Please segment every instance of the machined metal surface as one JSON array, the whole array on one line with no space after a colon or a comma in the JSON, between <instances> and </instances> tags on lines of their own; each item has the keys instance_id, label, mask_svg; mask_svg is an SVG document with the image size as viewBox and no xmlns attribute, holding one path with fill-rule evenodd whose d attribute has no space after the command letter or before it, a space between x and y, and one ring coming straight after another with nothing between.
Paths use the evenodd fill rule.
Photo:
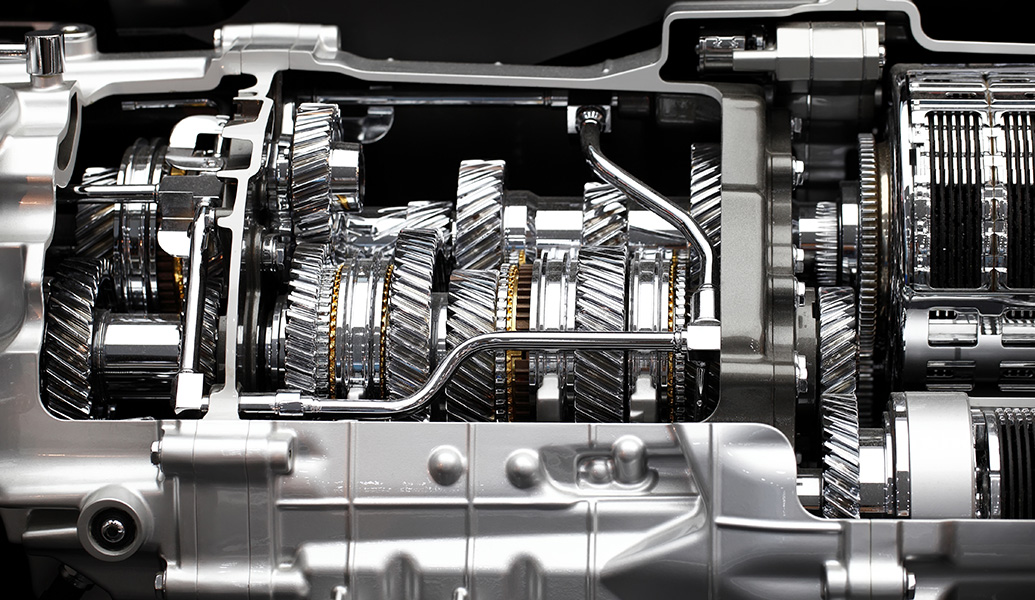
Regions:
<instances>
[{"instance_id":1,"label":"machined metal surface","mask_svg":"<svg viewBox=\"0 0 1035 600\"><path fill-rule=\"evenodd\" d=\"M916 6L901 0L671 7L656 49L582 68L369 60L343 51L336 28L316 25L225 25L208 51L101 55L92 28L63 27L64 65L26 69L25 54L0 56L0 320L0 508L8 538L48 561L62 582L114 598L273 597L631 598L658 597L800 598L1026 597L1035 580L1031 463L1035 331L1023 271L1031 118L1028 67L980 70L981 97L966 97L978 69L951 67L892 72L892 106L874 94L887 59L879 16L895 28L895 44L979 60L982 53L1023 62L1032 45L932 40L920 27ZM527 127L509 160L516 180L553 176L528 168L537 143L575 146L561 117L582 115L589 162L606 183L583 184L582 160L553 183L570 186L565 198L503 188L501 164L477 160L455 191L419 177L401 187L415 196L370 195L393 205L364 207L360 145L344 146L334 118L346 119L373 158L406 126L403 110L470 107L554 111L557 131ZM128 123L151 111L233 109L233 115L190 114L174 126L167 155L149 140L118 170L90 170L69 190L76 158L98 142L79 138L82 107L118 94ZM921 238L938 222L924 205L925 186L975 183L984 185L959 223L979 228L942 244L956 252L977 239L980 258L952 263ZM660 77L686 24L698 36L702 69L689 77ZM847 170L859 131L870 131L884 109L892 128L864 141L859 184ZM950 362L974 362L972 384L931 382ZM883 427L860 427L856 393L883 414ZM936 263L976 277L939 290ZM252 75L244 90L215 91L223 76ZM643 182L618 166L643 154ZM978 111L932 109L930 101L981 105ZM291 118L315 98L319 123ZM396 164L392 175L405 180L415 165ZM426 83L474 87L435 92ZM798 299L819 295L816 313ZM303 92L288 71L306 72ZM159 311L169 297L183 313Z\"/></svg>"}]
</instances>

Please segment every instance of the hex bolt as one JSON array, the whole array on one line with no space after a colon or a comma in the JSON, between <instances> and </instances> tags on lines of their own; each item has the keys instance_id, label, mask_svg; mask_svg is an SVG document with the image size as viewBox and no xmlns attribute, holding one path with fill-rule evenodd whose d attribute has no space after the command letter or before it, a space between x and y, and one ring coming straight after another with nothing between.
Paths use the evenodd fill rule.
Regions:
<instances>
[{"instance_id":1,"label":"hex bolt","mask_svg":"<svg viewBox=\"0 0 1035 600\"><path fill-rule=\"evenodd\" d=\"M915 598L917 589L917 582L915 574L907 571L906 574L906 591L905 596L906 600L912 600Z\"/></svg>"},{"instance_id":2,"label":"hex bolt","mask_svg":"<svg viewBox=\"0 0 1035 600\"><path fill-rule=\"evenodd\" d=\"M451 446L440 446L431 452L428 462L428 470L430 475L435 482L443 486L450 486L457 482L466 470L463 457L457 449Z\"/></svg>"},{"instance_id":3,"label":"hex bolt","mask_svg":"<svg viewBox=\"0 0 1035 600\"><path fill-rule=\"evenodd\" d=\"M161 442L157 440L151 443L150 450L150 460L153 465L160 465L161 461Z\"/></svg>"},{"instance_id":4,"label":"hex bolt","mask_svg":"<svg viewBox=\"0 0 1035 600\"><path fill-rule=\"evenodd\" d=\"M648 472L646 447L641 439L627 434L615 441L612 447L612 456L614 464L616 479L621 483L629 485L640 483L647 477Z\"/></svg>"},{"instance_id":5,"label":"hex bolt","mask_svg":"<svg viewBox=\"0 0 1035 600\"><path fill-rule=\"evenodd\" d=\"M167 576L165 571L157 572L154 581L155 596L160 600L165 598L167 585Z\"/></svg>"},{"instance_id":6,"label":"hex bolt","mask_svg":"<svg viewBox=\"0 0 1035 600\"><path fill-rule=\"evenodd\" d=\"M525 489L533 487L539 483L540 477L540 463L538 454L530 450L518 450L510 455L507 460L505 469L508 479L513 486L520 489Z\"/></svg>"},{"instance_id":7,"label":"hex bolt","mask_svg":"<svg viewBox=\"0 0 1035 600\"><path fill-rule=\"evenodd\" d=\"M805 302L806 292L806 286L804 282L799 281L795 279L794 283L795 299L795 307L800 307L804 306Z\"/></svg>"}]
</instances>

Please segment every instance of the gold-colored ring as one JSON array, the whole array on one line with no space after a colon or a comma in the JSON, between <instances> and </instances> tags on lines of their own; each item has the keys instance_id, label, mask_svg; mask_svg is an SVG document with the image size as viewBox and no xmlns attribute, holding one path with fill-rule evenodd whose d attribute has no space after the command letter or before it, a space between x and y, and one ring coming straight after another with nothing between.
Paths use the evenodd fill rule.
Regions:
<instances>
[{"instance_id":1,"label":"gold-colored ring","mask_svg":"<svg viewBox=\"0 0 1035 600\"><path fill-rule=\"evenodd\" d=\"M389 315L389 295L394 264L390 264L386 269L384 277L382 300L381 324L381 332L379 352L380 356L380 386L382 399L387 397L387 374L385 369L387 352L386 337Z\"/></svg>"},{"instance_id":2,"label":"gold-colored ring","mask_svg":"<svg viewBox=\"0 0 1035 600\"><path fill-rule=\"evenodd\" d=\"M329 398L332 399L336 398L336 376L337 318L338 312L339 294L342 272L345 265L343 262L336 270L331 297L331 306L329 316L329 348L328 352L329 368L329 373L328 377L329 385Z\"/></svg>"}]
</instances>

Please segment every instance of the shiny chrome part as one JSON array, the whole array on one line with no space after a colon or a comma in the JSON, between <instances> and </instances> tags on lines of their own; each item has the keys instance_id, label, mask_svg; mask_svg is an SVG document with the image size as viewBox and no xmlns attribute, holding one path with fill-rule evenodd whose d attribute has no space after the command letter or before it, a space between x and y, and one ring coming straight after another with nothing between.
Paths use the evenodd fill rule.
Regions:
<instances>
[{"instance_id":1,"label":"shiny chrome part","mask_svg":"<svg viewBox=\"0 0 1035 600\"><path fill-rule=\"evenodd\" d=\"M290 279L291 290L287 298L287 321L285 331L286 347L284 364L285 368L284 382L288 388L325 397L329 394L329 369L328 354L330 342L330 310L333 282L337 269L331 261L331 250L326 244L302 243L295 248Z\"/></svg>"},{"instance_id":2,"label":"shiny chrome part","mask_svg":"<svg viewBox=\"0 0 1035 600\"><path fill-rule=\"evenodd\" d=\"M65 47L64 34L59 30L35 30L25 34L26 71L30 75L33 87L44 88L61 84L63 80L62 75L65 69Z\"/></svg>"},{"instance_id":3,"label":"shiny chrome part","mask_svg":"<svg viewBox=\"0 0 1035 600\"><path fill-rule=\"evenodd\" d=\"M858 352L856 341L856 314L853 289L833 287L818 289L819 323L819 407L823 437L823 515L834 518L858 518L860 514L860 444L858 403L855 396Z\"/></svg>"},{"instance_id":4,"label":"shiny chrome part","mask_svg":"<svg viewBox=\"0 0 1035 600\"><path fill-rule=\"evenodd\" d=\"M628 262L627 249L623 246L586 246L579 250L575 300L575 331L625 332L627 326L626 275ZM623 351L591 352L579 351L574 355L574 417L577 422L625 422L629 417L626 401L626 378L627 356Z\"/></svg>"},{"instance_id":5,"label":"shiny chrome part","mask_svg":"<svg viewBox=\"0 0 1035 600\"><path fill-rule=\"evenodd\" d=\"M497 160L467 160L460 163L456 205L455 238L457 267L461 269L497 269L504 253L503 221L505 162Z\"/></svg>"},{"instance_id":6,"label":"shiny chrome part","mask_svg":"<svg viewBox=\"0 0 1035 600\"><path fill-rule=\"evenodd\" d=\"M628 242L628 199L618 188L606 183L593 182L585 185L583 199L581 237L581 246L626 246Z\"/></svg>"},{"instance_id":7,"label":"shiny chrome part","mask_svg":"<svg viewBox=\"0 0 1035 600\"><path fill-rule=\"evenodd\" d=\"M173 379L178 371L182 329L179 315L123 314L101 311L95 316L96 328L91 345L91 367L101 383L102 392L108 399L116 402L149 400L168 405Z\"/></svg>"},{"instance_id":8,"label":"shiny chrome part","mask_svg":"<svg viewBox=\"0 0 1035 600\"><path fill-rule=\"evenodd\" d=\"M364 189L362 155L361 145L340 141L340 112L336 105L304 103L297 106L293 130L290 166L291 176L291 205L301 241L325 243L338 240L342 233L342 212L362 210L362 197Z\"/></svg>"},{"instance_id":9,"label":"shiny chrome part","mask_svg":"<svg viewBox=\"0 0 1035 600\"><path fill-rule=\"evenodd\" d=\"M600 150L600 136L603 117L601 111L588 107L580 111L578 117L579 130L587 160L595 173L605 181L620 189L627 195L659 215L675 227L700 255L701 266L701 282L695 294L693 321L711 322L716 320L716 303L714 283L717 267L711 242L696 220L687 212L653 190L609 160Z\"/></svg>"},{"instance_id":10,"label":"shiny chrome part","mask_svg":"<svg viewBox=\"0 0 1035 600\"><path fill-rule=\"evenodd\" d=\"M450 278L448 306L448 349L452 350L469 338L496 330L497 296L499 280L499 270L458 270L453 271ZM484 353L474 357L459 367L454 378L446 387L446 412L450 419L465 421L495 421L495 362L493 354Z\"/></svg>"},{"instance_id":11,"label":"shiny chrome part","mask_svg":"<svg viewBox=\"0 0 1035 600\"><path fill-rule=\"evenodd\" d=\"M411 395L424 384L432 370L433 360L431 299L436 283L436 278L442 271L442 239L437 231L426 229L406 229L401 232L396 242L387 296L385 339L385 379L386 397L401 398Z\"/></svg>"},{"instance_id":12,"label":"shiny chrome part","mask_svg":"<svg viewBox=\"0 0 1035 600\"><path fill-rule=\"evenodd\" d=\"M75 419L89 418L94 415L93 364L89 358L96 326L94 312L103 293L103 287L109 277L110 265L103 259L70 259L64 263L51 287L47 310L43 380L43 397L48 408L55 414L64 418Z\"/></svg>"},{"instance_id":13,"label":"shiny chrome part","mask_svg":"<svg viewBox=\"0 0 1035 600\"><path fill-rule=\"evenodd\" d=\"M381 401L359 400L328 400L305 395L255 395L242 397L240 408L242 413L287 416L322 414L344 416L401 416L421 413L448 382L460 364L480 352L496 350L648 350L682 352L716 350L718 340L718 327L714 325L690 325L685 332L629 332L619 333L597 332L569 332L562 335L552 332L517 331L482 334L466 340L449 352L438 364L424 383L408 397Z\"/></svg>"}]
</instances>

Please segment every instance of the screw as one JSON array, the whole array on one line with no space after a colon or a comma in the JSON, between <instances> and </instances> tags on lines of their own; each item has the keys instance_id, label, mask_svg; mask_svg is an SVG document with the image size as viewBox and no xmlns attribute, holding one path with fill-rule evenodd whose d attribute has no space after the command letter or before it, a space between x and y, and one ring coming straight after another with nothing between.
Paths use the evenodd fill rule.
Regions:
<instances>
[{"instance_id":1,"label":"screw","mask_svg":"<svg viewBox=\"0 0 1035 600\"><path fill-rule=\"evenodd\" d=\"M915 597L917 589L917 582L915 574L911 572L906 572L906 596L907 600L913 600Z\"/></svg>"},{"instance_id":2,"label":"screw","mask_svg":"<svg viewBox=\"0 0 1035 600\"><path fill-rule=\"evenodd\" d=\"M153 465L159 465L161 461L161 441L154 441L150 447L150 460Z\"/></svg>"},{"instance_id":3,"label":"screw","mask_svg":"<svg viewBox=\"0 0 1035 600\"><path fill-rule=\"evenodd\" d=\"M165 594L167 585L167 577L165 571L161 571L156 574L154 582L154 588L156 593L156 597L160 600L165 598Z\"/></svg>"}]
</instances>

